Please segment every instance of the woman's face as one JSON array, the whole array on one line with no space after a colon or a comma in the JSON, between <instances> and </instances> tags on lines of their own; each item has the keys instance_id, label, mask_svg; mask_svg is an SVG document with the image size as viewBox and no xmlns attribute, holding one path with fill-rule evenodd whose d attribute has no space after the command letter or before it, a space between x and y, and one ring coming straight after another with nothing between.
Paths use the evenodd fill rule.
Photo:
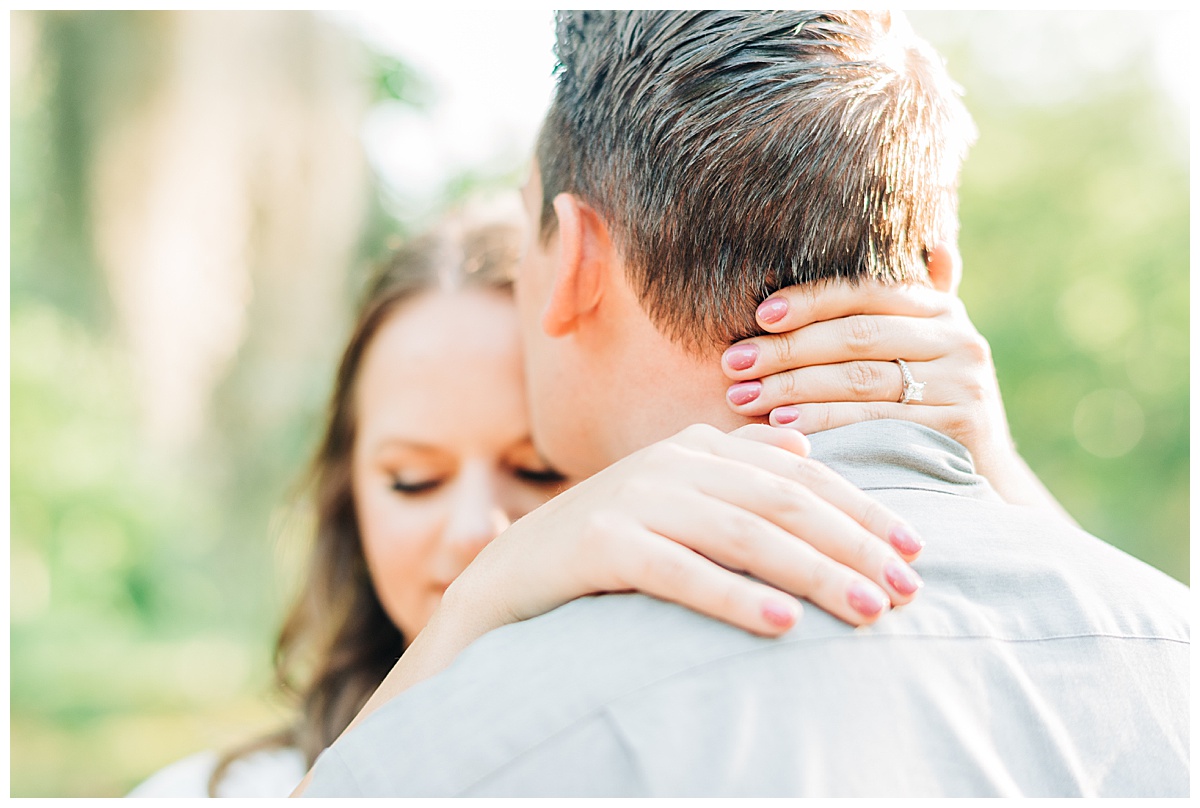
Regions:
<instances>
[{"instance_id":1,"label":"woman's face","mask_svg":"<svg viewBox=\"0 0 1200 808\"><path fill-rule=\"evenodd\" d=\"M524 392L516 312L509 294L490 290L425 293L402 304L378 330L365 351L356 386L356 436L352 458L352 489L365 555L375 590L388 615L409 641L424 627L447 588L483 547L513 521L548 500L562 481L539 457L531 442Z\"/></svg>"}]
</instances>

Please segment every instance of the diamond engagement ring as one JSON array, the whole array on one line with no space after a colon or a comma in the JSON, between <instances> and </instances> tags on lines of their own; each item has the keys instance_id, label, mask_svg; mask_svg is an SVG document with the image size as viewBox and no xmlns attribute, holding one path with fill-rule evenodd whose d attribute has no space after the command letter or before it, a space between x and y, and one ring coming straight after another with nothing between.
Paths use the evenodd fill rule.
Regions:
<instances>
[{"instance_id":1,"label":"diamond engagement ring","mask_svg":"<svg viewBox=\"0 0 1200 808\"><path fill-rule=\"evenodd\" d=\"M926 386L926 382L919 382L915 381L905 361L900 358L895 360L901 371L903 379L903 388L899 403L904 404L911 402L919 402L923 401L924 391Z\"/></svg>"}]
</instances>

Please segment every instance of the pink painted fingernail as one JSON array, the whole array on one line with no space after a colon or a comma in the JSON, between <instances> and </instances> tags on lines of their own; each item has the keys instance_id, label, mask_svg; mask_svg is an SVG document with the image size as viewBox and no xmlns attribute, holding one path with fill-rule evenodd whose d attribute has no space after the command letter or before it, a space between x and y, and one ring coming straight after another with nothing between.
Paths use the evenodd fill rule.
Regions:
<instances>
[{"instance_id":1,"label":"pink painted fingernail","mask_svg":"<svg viewBox=\"0 0 1200 808\"><path fill-rule=\"evenodd\" d=\"M757 381L751 381L747 382L741 382L733 385L728 388L727 395L728 399L735 405L739 406L747 404L757 399L761 392L762 388L762 384Z\"/></svg>"},{"instance_id":2,"label":"pink painted fingernail","mask_svg":"<svg viewBox=\"0 0 1200 808\"><path fill-rule=\"evenodd\" d=\"M888 536L889 542L900 552L907 555L912 555L922 551L924 543L909 527L902 525L897 525L890 530Z\"/></svg>"},{"instance_id":3,"label":"pink painted fingernail","mask_svg":"<svg viewBox=\"0 0 1200 808\"><path fill-rule=\"evenodd\" d=\"M889 584L898 592L903 595L910 595L914 593L923 585L923 581L911 567L895 559L889 559L884 566L884 575Z\"/></svg>"},{"instance_id":4,"label":"pink painted fingernail","mask_svg":"<svg viewBox=\"0 0 1200 808\"><path fill-rule=\"evenodd\" d=\"M799 418L800 413L796 408L790 407L779 407L774 410L772 414L776 423L783 425L791 424Z\"/></svg>"},{"instance_id":5,"label":"pink painted fingernail","mask_svg":"<svg viewBox=\"0 0 1200 808\"><path fill-rule=\"evenodd\" d=\"M734 370L745 370L753 366L759 355L759 349L752 343L734 346L726 350L724 357L725 361L730 368Z\"/></svg>"},{"instance_id":6,"label":"pink painted fingernail","mask_svg":"<svg viewBox=\"0 0 1200 808\"><path fill-rule=\"evenodd\" d=\"M778 627L787 628L795 624L799 616L799 608L790 606L785 602L778 600L768 600L763 604L762 611L763 617L770 623Z\"/></svg>"},{"instance_id":7,"label":"pink painted fingernail","mask_svg":"<svg viewBox=\"0 0 1200 808\"><path fill-rule=\"evenodd\" d=\"M788 304L785 298L771 298L761 303L757 310L757 316L760 321L764 323L771 324L778 322L785 316L788 310Z\"/></svg>"},{"instance_id":8,"label":"pink painted fingernail","mask_svg":"<svg viewBox=\"0 0 1200 808\"><path fill-rule=\"evenodd\" d=\"M879 590L856 581L849 586L847 593L848 602L855 610L864 616L871 617L881 612L886 605L886 601Z\"/></svg>"}]
</instances>

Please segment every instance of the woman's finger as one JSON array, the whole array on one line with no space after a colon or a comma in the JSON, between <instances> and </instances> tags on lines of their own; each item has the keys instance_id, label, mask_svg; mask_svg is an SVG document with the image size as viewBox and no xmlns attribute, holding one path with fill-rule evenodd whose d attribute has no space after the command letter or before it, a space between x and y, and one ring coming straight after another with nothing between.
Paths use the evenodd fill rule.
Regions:
<instances>
[{"instance_id":1,"label":"woman's finger","mask_svg":"<svg viewBox=\"0 0 1200 808\"><path fill-rule=\"evenodd\" d=\"M799 457L756 439L771 427L752 425L718 437L703 451L695 451L678 467L680 478L703 492L760 515L788 530L797 523L790 521L798 503L811 494L821 503L844 514L875 539L893 547L906 561L915 558L923 545L913 528L905 520L823 464L806 457ZM855 567L883 585L882 567ZM845 535L853 537L859 535L847 530Z\"/></svg>"},{"instance_id":2,"label":"woman's finger","mask_svg":"<svg viewBox=\"0 0 1200 808\"><path fill-rule=\"evenodd\" d=\"M845 363L812 366L774 374L757 381L731 386L727 401L737 413L751 417L764 416L777 407L797 404L831 402L870 402L899 403L904 387L904 376L897 362L857 361ZM974 390L965 368L959 375L946 376L948 368L936 362L906 362L914 381L926 385L921 389L922 403L929 405L959 404L958 395Z\"/></svg>"},{"instance_id":3,"label":"woman's finger","mask_svg":"<svg viewBox=\"0 0 1200 808\"><path fill-rule=\"evenodd\" d=\"M809 434L868 420L895 419L915 422L947 434L957 433L953 425L947 423L947 419L960 408L953 405L942 406L910 403L905 404L881 402L859 403L836 402L832 403L813 403L781 406L771 411L769 418L771 425L796 429Z\"/></svg>"},{"instance_id":4,"label":"woman's finger","mask_svg":"<svg viewBox=\"0 0 1200 808\"><path fill-rule=\"evenodd\" d=\"M856 314L889 314L919 317L934 317L948 310L955 297L929 287L913 284L897 284L887 285L869 280L852 286L846 282L835 281L826 283L791 286L772 294L757 309L757 321L762 328L771 333L779 333L800 328L815 322L830 320Z\"/></svg>"},{"instance_id":5,"label":"woman's finger","mask_svg":"<svg viewBox=\"0 0 1200 808\"><path fill-rule=\"evenodd\" d=\"M801 457L808 457L811 451L811 443L803 433L797 430L781 430L765 424L747 424L727 434L715 429L714 441L705 442L705 448L710 450L713 443L724 443L730 436L776 447Z\"/></svg>"},{"instance_id":6,"label":"woman's finger","mask_svg":"<svg viewBox=\"0 0 1200 808\"><path fill-rule=\"evenodd\" d=\"M955 327L948 320L892 315L853 315L812 324L794 331L751 338L727 348L722 358L722 369L729 378L739 380L758 379L771 374L806 366L835 364L859 360L888 361L900 358L910 361L928 361L944 356L966 342L963 330Z\"/></svg>"},{"instance_id":7,"label":"woman's finger","mask_svg":"<svg viewBox=\"0 0 1200 808\"><path fill-rule=\"evenodd\" d=\"M776 636L790 629L802 616L802 605L792 596L723 568L679 543L645 528L638 528L625 532L613 546L628 548L621 554L622 578L625 587L669 601L762 636Z\"/></svg>"},{"instance_id":8,"label":"woman's finger","mask_svg":"<svg viewBox=\"0 0 1200 808\"><path fill-rule=\"evenodd\" d=\"M811 544L756 514L693 490L675 489L670 496L654 499L644 514L644 523L648 529L734 572L746 571L768 584L810 601L851 625L864 625L874 621L888 609L889 595L873 581L814 548ZM685 564L686 556L663 557L657 554L651 558L651 577L641 579L637 587L645 592L648 579L656 580L657 586L651 593L744 625L750 613L743 600L731 598L731 591L705 591L706 582L686 577L702 573L703 568ZM911 593L898 598L899 603L909 601Z\"/></svg>"},{"instance_id":9,"label":"woman's finger","mask_svg":"<svg viewBox=\"0 0 1200 808\"><path fill-rule=\"evenodd\" d=\"M720 483L720 496L710 496L694 489L680 489L650 504L645 513L645 524L654 531L680 541L701 554L731 569L748 572L766 583L805 598L846 622L861 626L876 619L886 610L888 602L899 605L909 602L921 584L918 576L887 546L848 517L808 491L795 486L775 500L748 486L733 492L729 483ZM751 501L749 508L736 503L740 497ZM681 512L689 516L680 521Z\"/></svg>"}]
</instances>

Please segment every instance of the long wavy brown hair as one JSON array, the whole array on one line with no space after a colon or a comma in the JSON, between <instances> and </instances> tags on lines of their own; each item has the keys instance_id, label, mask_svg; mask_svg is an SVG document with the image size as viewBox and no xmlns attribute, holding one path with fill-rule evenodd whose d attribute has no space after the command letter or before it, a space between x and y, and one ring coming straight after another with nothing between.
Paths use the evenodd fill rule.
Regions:
<instances>
[{"instance_id":1,"label":"long wavy brown hair","mask_svg":"<svg viewBox=\"0 0 1200 808\"><path fill-rule=\"evenodd\" d=\"M275 681L300 707L290 726L224 753L209 779L208 790L212 797L231 763L257 750L293 746L303 751L308 768L352 720L400 657L409 641L388 617L374 589L364 556L351 488L351 455L356 433L355 389L361 361L375 334L403 303L426 291L470 288L511 289L511 273L520 252L519 231L512 217L493 208L482 214L477 210L448 215L436 228L402 246L374 275L365 289L351 336L342 356L329 403L324 435L313 458L304 489L315 514L315 538L303 585L281 628L274 654Z\"/></svg>"}]
</instances>

